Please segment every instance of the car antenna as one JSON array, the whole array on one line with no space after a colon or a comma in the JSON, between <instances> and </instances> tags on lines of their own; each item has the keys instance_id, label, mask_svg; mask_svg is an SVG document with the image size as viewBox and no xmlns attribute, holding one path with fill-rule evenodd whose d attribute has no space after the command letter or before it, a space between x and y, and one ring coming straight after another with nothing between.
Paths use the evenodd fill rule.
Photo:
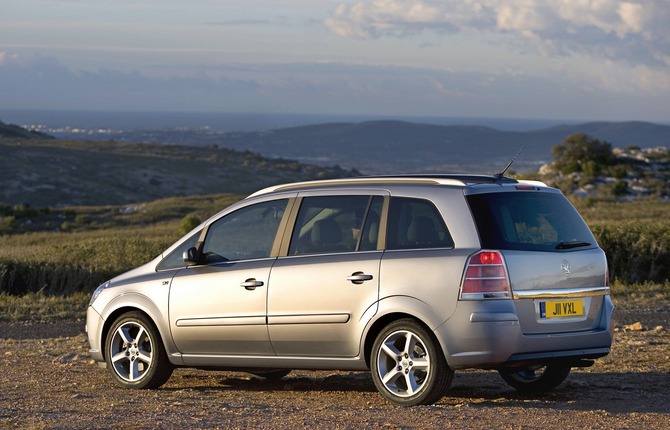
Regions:
<instances>
[{"instance_id":1,"label":"car antenna","mask_svg":"<svg viewBox=\"0 0 670 430\"><path fill-rule=\"evenodd\" d=\"M493 175L499 179L499 180L503 178L506 172L525 148L525 145L523 145L516 154L509 162L501 172L495 175Z\"/></svg>"}]
</instances>

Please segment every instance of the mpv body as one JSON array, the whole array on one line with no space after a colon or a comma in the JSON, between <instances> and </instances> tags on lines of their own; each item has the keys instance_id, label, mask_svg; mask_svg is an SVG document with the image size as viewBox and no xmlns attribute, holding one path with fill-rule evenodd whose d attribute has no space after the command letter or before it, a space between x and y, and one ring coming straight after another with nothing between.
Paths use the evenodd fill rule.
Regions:
<instances>
[{"instance_id":1,"label":"mpv body","mask_svg":"<svg viewBox=\"0 0 670 430\"><path fill-rule=\"evenodd\" d=\"M590 366L594 359L609 354L612 338L611 312L606 257L577 211L560 192L541 183L496 176L437 175L357 178L286 184L259 191L210 218L150 262L104 283L94 292L86 315L91 357L107 368L120 385L131 388L156 388L165 383L175 367L242 370L269 378L281 378L293 369L370 370L377 389L386 399L401 405L429 404L444 396L456 370L469 368L496 369L508 384L523 392L542 392L554 388L566 378L572 367Z\"/></svg>"}]
</instances>

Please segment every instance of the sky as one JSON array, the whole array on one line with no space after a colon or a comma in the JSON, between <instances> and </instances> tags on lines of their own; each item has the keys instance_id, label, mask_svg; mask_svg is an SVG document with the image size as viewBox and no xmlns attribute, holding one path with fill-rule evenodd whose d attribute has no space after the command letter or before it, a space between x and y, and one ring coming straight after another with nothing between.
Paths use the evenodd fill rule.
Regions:
<instances>
[{"instance_id":1,"label":"sky","mask_svg":"<svg viewBox=\"0 0 670 430\"><path fill-rule=\"evenodd\" d=\"M236 112L502 118L530 118L578 120L638 120L669 123L670 111L670 2L666 0L269 0L0 0L0 109L191 112Z\"/></svg>"}]
</instances>

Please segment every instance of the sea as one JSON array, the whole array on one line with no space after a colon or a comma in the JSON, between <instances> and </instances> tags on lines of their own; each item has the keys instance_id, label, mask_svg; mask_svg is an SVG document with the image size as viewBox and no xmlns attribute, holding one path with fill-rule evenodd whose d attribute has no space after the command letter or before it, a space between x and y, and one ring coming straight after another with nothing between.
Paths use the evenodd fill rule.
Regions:
<instances>
[{"instance_id":1,"label":"sea","mask_svg":"<svg viewBox=\"0 0 670 430\"><path fill-rule=\"evenodd\" d=\"M115 112L93 111L20 110L0 109L0 121L51 134L57 137L70 137L72 130L96 132L151 130L200 130L207 129L218 132L229 132L260 131L325 123L360 122L379 120L397 120L418 123L441 125L478 125L508 131L524 131L544 128L560 124L577 124L586 120L508 118L416 116L297 114L291 113L219 113L197 112Z\"/></svg>"}]
</instances>

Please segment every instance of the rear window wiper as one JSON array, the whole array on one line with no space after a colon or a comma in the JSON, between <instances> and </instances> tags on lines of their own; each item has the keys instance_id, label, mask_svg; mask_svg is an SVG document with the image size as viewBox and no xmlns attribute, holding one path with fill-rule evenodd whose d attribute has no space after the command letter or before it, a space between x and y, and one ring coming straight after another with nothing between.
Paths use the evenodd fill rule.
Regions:
<instances>
[{"instance_id":1,"label":"rear window wiper","mask_svg":"<svg viewBox=\"0 0 670 430\"><path fill-rule=\"evenodd\" d=\"M555 249L559 250L564 249L570 249L574 248L591 246L592 244L588 242L576 241L574 242L562 242L556 245Z\"/></svg>"}]
</instances>

